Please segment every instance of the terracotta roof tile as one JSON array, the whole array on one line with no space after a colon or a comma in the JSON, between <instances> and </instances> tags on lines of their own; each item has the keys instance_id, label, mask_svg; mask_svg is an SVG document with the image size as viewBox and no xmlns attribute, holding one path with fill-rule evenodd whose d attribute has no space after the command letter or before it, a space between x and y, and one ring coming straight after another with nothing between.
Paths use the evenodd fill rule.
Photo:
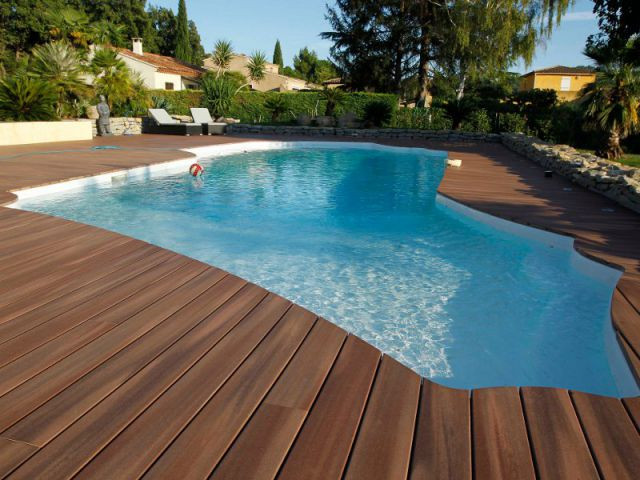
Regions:
<instances>
[{"instance_id":1,"label":"terracotta roof tile","mask_svg":"<svg viewBox=\"0 0 640 480\"><path fill-rule=\"evenodd\" d=\"M142 55L137 54L128 49L120 48L119 47L118 52L131 58L136 59L154 66L158 69L158 72L175 74L191 78L199 78L205 71L204 69L191 64L186 63L172 57L165 56L146 52Z\"/></svg>"},{"instance_id":2,"label":"terracotta roof tile","mask_svg":"<svg viewBox=\"0 0 640 480\"><path fill-rule=\"evenodd\" d=\"M583 74L594 74L595 72L586 68L577 67L556 66L532 71L522 76L527 76L531 75L535 73L558 74L570 75Z\"/></svg>"}]
</instances>

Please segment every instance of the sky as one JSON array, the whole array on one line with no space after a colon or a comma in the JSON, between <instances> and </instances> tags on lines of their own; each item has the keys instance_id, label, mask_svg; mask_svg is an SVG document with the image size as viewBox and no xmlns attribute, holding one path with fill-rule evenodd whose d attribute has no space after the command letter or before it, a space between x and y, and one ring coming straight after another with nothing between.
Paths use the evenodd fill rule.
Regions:
<instances>
[{"instance_id":1,"label":"sky","mask_svg":"<svg viewBox=\"0 0 640 480\"><path fill-rule=\"evenodd\" d=\"M206 52L210 52L217 39L231 40L235 51L249 54L258 50L265 52L270 60L277 38L281 42L285 64L291 64L293 56L304 46L316 51L321 58L327 57L332 43L319 37L320 32L331 30L325 18L327 1L333 4L333 0L186 0L188 17L196 22ZM526 66L521 62L510 70L521 72L558 65L575 66L591 63L582 54L586 39L591 34L597 32L597 21L592 13L593 0L576 0L574 7L567 13L550 39L538 48L532 65ZM168 7L177 12L178 0L148 0L149 4Z\"/></svg>"}]
</instances>

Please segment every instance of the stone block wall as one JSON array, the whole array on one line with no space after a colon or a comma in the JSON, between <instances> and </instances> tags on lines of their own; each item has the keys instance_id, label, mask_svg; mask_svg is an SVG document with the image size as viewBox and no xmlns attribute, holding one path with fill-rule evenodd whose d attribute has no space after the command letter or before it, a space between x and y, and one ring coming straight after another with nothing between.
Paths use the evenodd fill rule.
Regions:
<instances>
[{"instance_id":1,"label":"stone block wall","mask_svg":"<svg viewBox=\"0 0 640 480\"><path fill-rule=\"evenodd\" d=\"M142 118L132 117L111 117L110 122L111 130L113 135L137 135L142 133ZM97 119L93 123L93 137L97 136Z\"/></svg>"},{"instance_id":2,"label":"stone block wall","mask_svg":"<svg viewBox=\"0 0 640 480\"><path fill-rule=\"evenodd\" d=\"M636 168L609 161L589 153L582 153L567 145L558 145L547 143L538 139L520 134L506 134L502 135L502 143L509 149L522 155L536 163L569 179L575 183L605 196L628 208L640 213L640 168Z\"/></svg>"}]
</instances>

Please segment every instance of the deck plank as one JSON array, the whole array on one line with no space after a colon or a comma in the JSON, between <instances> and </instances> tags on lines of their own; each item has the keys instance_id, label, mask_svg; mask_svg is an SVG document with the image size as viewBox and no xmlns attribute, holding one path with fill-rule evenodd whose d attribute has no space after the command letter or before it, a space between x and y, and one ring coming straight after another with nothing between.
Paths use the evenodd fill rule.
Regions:
<instances>
[{"instance_id":1,"label":"deck plank","mask_svg":"<svg viewBox=\"0 0 640 480\"><path fill-rule=\"evenodd\" d=\"M292 306L281 320L233 375L212 397L182 431L179 425L169 434L158 432L153 435L154 428L146 429L150 435L141 435L128 429L125 433L129 439L120 445L134 444L141 438L148 440L144 456L153 461L154 446L164 447L162 439L156 440L159 435L171 440L173 432L181 432L146 473L145 478L172 477L207 478L300 346L316 321L316 315L297 306ZM117 459L111 453L111 448L120 438L106 449L105 454L109 459L106 470L107 474L119 472ZM102 475L106 463L100 463L101 454L89 467L84 478L93 478L92 471ZM133 467L124 474L139 474ZM144 459L136 458L135 463L144 465ZM95 464L100 465L94 470L90 469ZM217 435L207 435L214 430ZM159 410L164 407L158 402ZM147 419L147 425L154 424Z\"/></svg>"},{"instance_id":2,"label":"deck plank","mask_svg":"<svg viewBox=\"0 0 640 480\"><path fill-rule=\"evenodd\" d=\"M635 425L640 434L640 397L634 397L632 398L626 398L622 400L625 407L628 413Z\"/></svg>"},{"instance_id":3,"label":"deck plank","mask_svg":"<svg viewBox=\"0 0 640 480\"><path fill-rule=\"evenodd\" d=\"M0 325L19 316L42 306L56 299L64 298L78 289L102 279L106 275L119 270L123 272L142 256L152 255L152 252L162 252L160 248L138 242L131 242L107 251L89 259L79 268L61 277L58 273L54 283L38 285L34 288L20 288L22 296L0 311Z\"/></svg>"},{"instance_id":4,"label":"deck plank","mask_svg":"<svg viewBox=\"0 0 640 480\"><path fill-rule=\"evenodd\" d=\"M0 478L3 478L16 468L34 453L38 450L35 446L22 442L15 441L4 437L0 437Z\"/></svg>"},{"instance_id":5,"label":"deck plank","mask_svg":"<svg viewBox=\"0 0 640 480\"><path fill-rule=\"evenodd\" d=\"M408 473L419 400L421 380L417 374L390 357L385 355L382 360L361 424L344 478L348 480L366 479L404 479Z\"/></svg>"},{"instance_id":6,"label":"deck plank","mask_svg":"<svg viewBox=\"0 0 640 480\"><path fill-rule=\"evenodd\" d=\"M174 257L149 268L133 278L125 279L106 291L98 286L97 293L88 300L52 318L46 316L46 312L39 311L38 315L43 322L38 325L34 326L25 332L18 334L0 344L0 367L5 365L30 352L50 341L78 327L99 314L137 294L149 285L169 276L188 263L183 259L178 259ZM19 318L14 324L19 323L21 328L25 326L23 319ZM75 330L76 335L79 330Z\"/></svg>"},{"instance_id":7,"label":"deck plank","mask_svg":"<svg viewBox=\"0 0 640 480\"><path fill-rule=\"evenodd\" d=\"M67 477L76 474L98 453L177 381L193 368L215 365L213 369L207 369L208 377L206 383L192 387L216 389L226 381L280 319L291 303L270 293L251 313L220 341L212 345L206 331L199 331L193 335L188 335L175 344L165 353L155 359L98 405L44 446L26 463L15 472L13 478L30 479L45 470L53 477ZM215 320L215 315L207 324Z\"/></svg>"},{"instance_id":8,"label":"deck plank","mask_svg":"<svg viewBox=\"0 0 640 480\"><path fill-rule=\"evenodd\" d=\"M342 477L373 382L381 353L355 336L349 336L315 403L287 457L278 478L296 480L302 478L324 480L338 479Z\"/></svg>"},{"instance_id":9,"label":"deck plank","mask_svg":"<svg viewBox=\"0 0 640 480\"><path fill-rule=\"evenodd\" d=\"M447 388L424 378L422 389L419 413L416 429L415 441L411 464L410 480L446 480L451 479L470 480L472 476L470 394L468 390Z\"/></svg>"},{"instance_id":10,"label":"deck plank","mask_svg":"<svg viewBox=\"0 0 640 480\"><path fill-rule=\"evenodd\" d=\"M169 294L204 271L203 267L195 263L184 264L170 276L165 276L147 286L128 302L119 303L83 323L71 332L62 335L20 357L12 362L0 368L0 396L0 405L11 400L4 400L10 391L9 399L14 397L12 390L43 372L49 386L56 384L52 380L53 371L60 371L62 377L70 377L79 367L83 372L95 360L117 352L113 350L118 343L111 343L102 350L95 347L101 343L92 344L93 340L100 339L104 344L115 337L123 341L132 341L139 332L151 328L153 323L143 323L143 318L159 307L153 307L159 303L165 305L173 296ZM78 361L76 367L66 368L68 364L84 353L88 358L84 358L82 362ZM40 384L45 379L34 382L34 386ZM165 317L157 317L152 320L156 322ZM0 406L0 418L4 410ZM46 369L55 364L54 369ZM120 328L115 327L124 322ZM63 371L61 365L66 367ZM128 321L132 318L137 320Z\"/></svg>"},{"instance_id":11,"label":"deck plank","mask_svg":"<svg viewBox=\"0 0 640 480\"><path fill-rule=\"evenodd\" d=\"M67 352L67 343L61 343L59 350L67 355L49 368L34 376L0 397L0 428L3 429L12 424L32 409L43 403L123 349L183 307L185 303L199 295L221 279L219 270L202 274L202 269L188 266L174 275L168 289L156 290L157 295L154 299L154 303L130 311L130 302L123 304L123 309L111 309L105 313L105 317L97 323L98 327L103 325L111 327L98 336L96 329L90 333L96 336L92 342L84 345L72 352ZM0 381L5 368L11 375L6 378L6 384L17 383L24 376L16 364L25 369L30 368L30 353L0 370ZM44 351L42 357L51 360L50 352ZM149 288L159 288L155 283ZM37 355L33 355L37 361Z\"/></svg>"},{"instance_id":12,"label":"deck plank","mask_svg":"<svg viewBox=\"0 0 640 480\"><path fill-rule=\"evenodd\" d=\"M268 479L275 477L335 361L346 338L346 332L323 319L318 319L312 331L274 386L212 474L211 479L243 478ZM250 462L246 461L247 457L251 458Z\"/></svg>"},{"instance_id":13,"label":"deck plank","mask_svg":"<svg viewBox=\"0 0 640 480\"><path fill-rule=\"evenodd\" d=\"M612 398L593 395L572 391L571 395L582 426L601 474L606 479L612 479L629 480L636 479L640 473L640 435L620 400Z\"/></svg>"},{"instance_id":14,"label":"deck plank","mask_svg":"<svg viewBox=\"0 0 640 480\"><path fill-rule=\"evenodd\" d=\"M511 387L480 389L472 391L472 415L474 459L474 478L479 480L510 479L535 479L535 473L520 399L517 388Z\"/></svg>"},{"instance_id":15,"label":"deck plank","mask_svg":"<svg viewBox=\"0 0 640 480\"><path fill-rule=\"evenodd\" d=\"M203 331L202 321L215 314L215 320L210 323L207 337L210 341L215 342L233 328L241 318L238 314L252 308L264 298L267 293L254 286L244 288L245 282L233 276L227 276L209 290L168 319L95 369L23 418L3 433L8 437L21 439L42 445L48 442L101 401L135 375L150 362L185 335L194 335ZM222 316L233 310L233 315Z\"/></svg>"},{"instance_id":16,"label":"deck plank","mask_svg":"<svg viewBox=\"0 0 640 480\"><path fill-rule=\"evenodd\" d=\"M574 478L586 479L599 479L598 474L577 416L567 390L538 387L522 387L522 393L523 403L539 476L542 480Z\"/></svg>"},{"instance_id":17,"label":"deck plank","mask_svg":"<svg viewBox=\"0 0 640 480\"><path fill-rule=\"evenodd\" d=\"M625 339L637 356L640 356L640 313L636 310L622 293L616 288L613 295L612 302L612 308L611 313L614 325L622 334Z\"/></svg>"}]
</instances>

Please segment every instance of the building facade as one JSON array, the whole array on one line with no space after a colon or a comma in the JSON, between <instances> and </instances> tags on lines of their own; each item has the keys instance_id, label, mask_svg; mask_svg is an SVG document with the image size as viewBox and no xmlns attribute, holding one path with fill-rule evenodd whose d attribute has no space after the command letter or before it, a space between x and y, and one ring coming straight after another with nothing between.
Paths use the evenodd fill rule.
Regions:
<instances>
[{"instance_id":1,"label":"building facade","mask_svg":"<svg viewBox=\"0 0 640 480\"><path fill-rule=\"evenodd\" d=\"M533 71L520 77L520 90L525 91L535 89L551 89L556 90L559 100L570 101L577 99L580 95L580 91L588 84L594 82L596 76L593 71L583 68L559 66Z\"/></svg>"},{"instance_id":2,"label":"building facade","mask_svg":"<svg viewBox=\"0 0 640 480\"><path fill-rule=\"evenodd\" d=\"M171 57L151 53L143 52L142 39L135 37L132 41L132 50L118 48L118 57L123 60L132 71L140 75L146 87L152 89L176 90L195 89L199 88L201 76L206 72L200 67L186 63Z\"/></svg>"}]
</instances>

